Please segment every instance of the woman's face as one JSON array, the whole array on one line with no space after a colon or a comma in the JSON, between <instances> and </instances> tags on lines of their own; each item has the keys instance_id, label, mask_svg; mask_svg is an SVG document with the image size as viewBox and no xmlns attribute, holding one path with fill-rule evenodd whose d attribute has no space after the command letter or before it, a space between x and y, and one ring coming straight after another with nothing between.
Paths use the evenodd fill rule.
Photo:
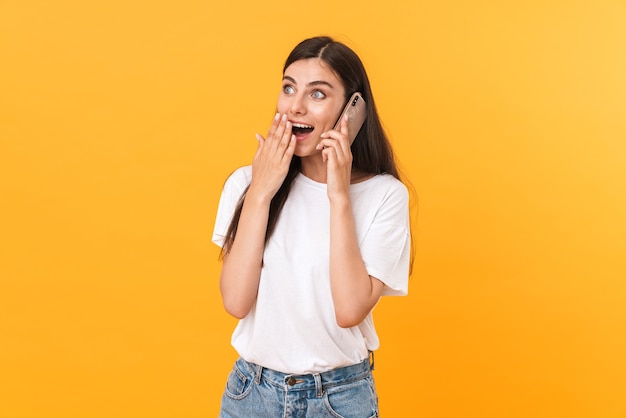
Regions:
<instances>
[{"instance_id":1,"label":"woman's face","mask_svg":"<svg viewBox=\"0 0 626 418\"><path fill-rule=\"evenodd\" d=\"M286 114L292 125L292 131L297 141L295 155L303 157L319 153L315 148L320 141L320 135L332 129L345 103L346 91L341 81L325 62L318 58L297 60L286 68L284 74L282 88L277 105L277 111L282 114Z\"/></svg>"}]
</instances>

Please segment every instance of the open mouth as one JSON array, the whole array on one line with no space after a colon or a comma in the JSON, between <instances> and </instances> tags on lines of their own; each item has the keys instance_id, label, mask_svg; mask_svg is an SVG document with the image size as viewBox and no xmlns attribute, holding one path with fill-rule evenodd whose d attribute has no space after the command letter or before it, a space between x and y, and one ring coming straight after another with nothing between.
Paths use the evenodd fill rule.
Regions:
<instances>
[{"instance_id":1,"label":"open mouth","mask_svg":"<svg viewBox=\"0 0 626 418\"><path fill-rule=\"evenodd\" d=\"M313 131L314 127L312 126L299 123L293 123L292 126L292 133L296 135L296 136L305 135Z\"/></svg>"}]
</instances>

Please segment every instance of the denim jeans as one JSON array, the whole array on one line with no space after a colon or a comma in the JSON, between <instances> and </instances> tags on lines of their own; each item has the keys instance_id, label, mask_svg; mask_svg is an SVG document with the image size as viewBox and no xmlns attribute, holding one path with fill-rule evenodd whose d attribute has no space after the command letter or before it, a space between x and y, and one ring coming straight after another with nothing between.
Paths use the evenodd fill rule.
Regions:
<instances>
[{"instance_id":1,"label":"denim jeans","mask_svg":"<svg viewBox=\"0 0 626 418\"><path fill-rule=\"evenodd\" d=\"M222 400L220 418L378 418L378 400L374 384L369 358L358 364L332 370L327 372L302 375L292 375L274 371L246 361L240 358L236 362L229 376Z\"/></svg>"}]
</instances>

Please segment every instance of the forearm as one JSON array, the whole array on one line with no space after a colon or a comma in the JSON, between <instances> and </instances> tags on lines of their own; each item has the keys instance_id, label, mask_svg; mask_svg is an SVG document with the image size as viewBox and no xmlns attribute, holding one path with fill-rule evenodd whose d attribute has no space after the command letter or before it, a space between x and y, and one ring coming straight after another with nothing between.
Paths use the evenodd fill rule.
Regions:
<instances>
[{"instance_id":1,"label":"forearm","mask_svg":"<svg viewBox=\"0 0 626 418\"><path fill-rule=\"evenodd\" d=\"M247 315L256 299L262 266L270 199L260 197L250 189L244 202L235 238L231 248L224 257L220 280L220 288L225 309L230 314L241 319Z\"/></svg>"},{"instance_id":2,"label":"forearm","mask_svg":"<svg viewBox=\"0 0 626 418\"><path fill-rule=\"evenodd\" d=\"M357 325L367 316L378 300L383 286L381 282L369 276L360 253L352 209L349 198L331 202L330 223L330 272L331 288L337 322L341 327L348 327Z\"/></svg>"}]
</instances>

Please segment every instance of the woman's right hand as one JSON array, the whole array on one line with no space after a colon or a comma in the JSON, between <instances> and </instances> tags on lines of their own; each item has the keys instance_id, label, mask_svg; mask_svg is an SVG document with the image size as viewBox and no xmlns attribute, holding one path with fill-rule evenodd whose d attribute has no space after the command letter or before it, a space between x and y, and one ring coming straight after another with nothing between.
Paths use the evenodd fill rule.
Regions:
<instances>
[{"instance_id":1,"label":"woman's right hand","mask_svg":"<svg viewBox=\"0 0 626 418\"><path fill-rule=\"evenodd\" d=\"M252 178L248 194L255 194L261 198L271 200L282 184L288 172L291 160L294 153L296 142L295 137L292 133L292 128L291 124L287 119L287 115L281 115L277 113L272 122L266 138L264 138L259 134L257 134L258 146L252 165Z\"/></svg>"},{"instance_id":2,"label":"woman's right hand","mask_svg":"<svg viewBox=\"0 0 626 418\"><path fill-rule=\"evenodd\" d=\"M244 318L253 306L257 296L265 246L265 237L268 221L271 200L282 184L288 172L290 163L295 149L295 138L292 134L292 128L285 115L281 117L278 113L273 121L266 138L257 135L259 143L252 165L252 179L243 204L235 238L229 252L224 256L220 280L220 290L226 311L238 319Z\"/></svg>"}]
</instances>

